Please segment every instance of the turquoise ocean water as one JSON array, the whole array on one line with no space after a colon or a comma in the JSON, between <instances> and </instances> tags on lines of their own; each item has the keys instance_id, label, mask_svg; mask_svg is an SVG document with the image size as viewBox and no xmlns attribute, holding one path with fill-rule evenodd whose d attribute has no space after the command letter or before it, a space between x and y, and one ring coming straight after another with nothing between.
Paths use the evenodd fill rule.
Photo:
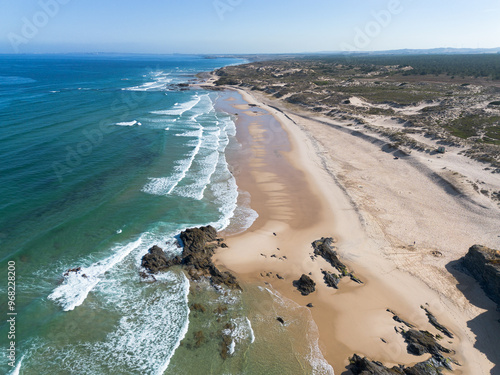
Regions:
<instances>
[{"instance_id":1,"label":"turquoise ocean water","mask_svg":"<svg viewBox=\"0 0 500 375\"><path fill-rule=\"evenodd\" d=\"M169 273L156 284L140 283L138 276L140 258L152 244L158 244L173 253L178 251L173 238L183 228L211 223L220 229L226 227L235 210L237 193L234 179L228 170L224 151L235 130L231 117L214 111L215 94L206 91L181 88L173 85L187 82L199 72L238 62L232 59L210 59L194 56L5 56L0 58L0 232L2 276L2 307L7 305L7 261L16 262L16 333L17 365L22 360L19 372L28 374L87 373L162 373L188 326L187 296L189 283L182 273ZM6 350L8 325L2 318L0 337ZM65 269L82 266L81 272L62 277ZM0 372L5 373L12 369L3 360Z\"/></svg>"}]
</instances>

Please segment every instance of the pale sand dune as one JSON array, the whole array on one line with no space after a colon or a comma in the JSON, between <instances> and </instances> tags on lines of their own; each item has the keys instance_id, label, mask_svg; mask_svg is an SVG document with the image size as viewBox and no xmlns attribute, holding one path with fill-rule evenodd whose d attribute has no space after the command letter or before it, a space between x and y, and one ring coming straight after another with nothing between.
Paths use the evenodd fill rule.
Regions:
<instances>
[{"instance_id":1,"label":"pale sand dune","mask_svg":"<svg viewBox=\"0 0 500 375\"><path fill-rule=\"evenodd\" d=\"M500 212L497 206L474 191L467 196L452 187L454 176L436 174L444 167L460 169L461 174L485 178L490 186L500 188L500 179L455 154L450 158L415 154L395 160L393 154L382 151L383 141L354 135L348 126L327 119L283 109L287 115L265 105L267 97L240 91L246 101L266 109L281 123L285 133L276 128L270 116L238 116L238 139L246 151L232 159L239 187L251 194L251 205L260 215L252 227L243 234L228 238L229 249L219 251L214 259L219 264L236 273L238 278L251 283L267 283L281 294L303 306L313 302L312 316L319 329L321 350L337 374L342 374L353 352L387 364L410 364L426 359L408 355L403 340L394 330L395 323L385 309L389 307L420 328L436 333L419 306L427 303L440 322L453 331L457 337L442 344L457 351L455 358L463 364L453 372L459 374L489 374L493 364L499 362L500 326L494 303L488 299L472 279L453 271L449 264L464 255L470 245L477 243L500 249ZM343 278L339 290L326 288L320 270L332 268L320 258L311 259L311 242L323 236L335 236L341 258L365 284L360 285ZM292 286L292 281L309 272L316 283L316 291L305 298ZM460 279L460 290L452 273ZM274 100L271 105L279 107L280 103ZM490 373L498 373L498 366ZM276 272L285 279L276 278Z\"/></svg>"},{"instance_id":2,"label":"pale sand dune","mask_svg":"<svg viewBox=\"0 0 500 375\"><path fill-rule=\"evenodd\" d=\"M408 115L415 115L419 113L423 109L429 107L438 106L440 102L431 102L433 103L423 102L416 105L411 105L399 107L387 104L376 104L370 103L363 99L358 97L349 97L350 104L357 107L370 108L376 108L395 111L396 113L400 113Z\"/></svg>"}]
</instances>

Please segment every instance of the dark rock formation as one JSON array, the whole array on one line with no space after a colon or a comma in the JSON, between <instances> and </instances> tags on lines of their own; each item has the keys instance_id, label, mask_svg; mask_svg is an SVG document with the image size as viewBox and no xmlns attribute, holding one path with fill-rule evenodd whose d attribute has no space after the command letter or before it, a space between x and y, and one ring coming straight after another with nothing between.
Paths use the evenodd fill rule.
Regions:
<instances>
[{"instance_id":1,"label":"dark rock formation","mask_svg":"<svg viewBox=\"0 0 500 375\"><path fill-rule=\"evenodd\" d=\"M335 250L334 239L330 237L322 237L322 238L313 242L312 246L314 250L314 254L323 258L341 273L341 277L348 276L354 281L361 284L363 282L356 277L353 273L349 272L347 267L340 261ZM325 274L325 282L328 285L326 278Z\"/></svg>"},{"instance_id":2,"label":"dark rock formation","mask_svg":"<svg viewBox=\"0 0 500 375\"><path fill-rule=\"evenodd\" d=\"M205 341L206 340L204 335L203 331L198 331L194 333L195 347L195 348L199 348Z\"/></svg>"},{"instance_id":3,"label":"dark rock formation","mask_svg":"<svg viewBox=\"0 0 500 375\"><path fill-rule=\"evenodd\" d=\"M172 266L177 265L181 263L181 257L176 257L172 259L168 259L164 251L159 247L155 245L149 249L147 254L143 256L141 265L152 273L156 273Z\"/></svg>"},{"instance_id":4,"label":"dark rock formation","mask_svg":"<svg viewBox=\"0 0 500 375\"><path fill-rule=\"evenodd\" d=\"M198 303L194 303L190 306L190 310L193 311L199 312L203 313L206 312L206 309L202 304Z\"/></svg>"},{"instance_id":5,"label":"dark rock formation","mask_svg":"<svg viewBox=\"0 0 500 375\"><path fill-rule=\"evenodd\" d=\"M431 325L432 325L437 329L450 338L454 338L453 334L444 326L438 322L435 316L426 308L422 306L420 307L425 311L429 321Z\"/></svg>"},{"instance_id":6,"label":"dark rock formation","mask_svg":"<svg viewBox=\"0 0 500 375\"><path fill-rule=\"evenodd\" d=\"M278 317L275 319L283 325L285 324L285 322L283 318L282 317Z\"/></svg>"},{"instance_id":7,"label":"dark rock formation","mask_svg":"<svg viewBox=\"0 0 500 375\"><path fill-rule=\"evenodd\" d=\"M314 250L314 254L322 257L334 267L342 273L342 274L347 273L347 269L345 265L338 259L337 254L334 250L334 239L330 237L327 238L323 237L319 240L317 240L312 243L312 246Z\"/></svg>"},{"instance_id":8,"label":"dark rock formation","mask_svg":"<svg viewBox=\"0 0 500 375\"><path fill-rule=\"evenodd\" d=\"M383 364L377 361L372 361L366 358L367 357L362 358L355 353L350 360L350 365L349 367L353 374L358 375L442 375L441 369L444 368L450 369L449 361L441 356L439 357L432 357L424 362L420 362L411 367L406 367L401 365L390 368L385 367Z\"/></svg>"},{"instance_id":9,"label":"dark rock formation","mask_svg":"<svg viewBox=\"0 0 500 375\"><path fill-rule=\"evenodd\" d=\"M64 274L62 275L65 277L69 276L69 274L73 272L73 273L77 273L81 271L81 267L77 267L75 268L74 268L66 270Z\"/></svg>"},{"instance_id":10,"label":"dark rock formation","mask_svg":"<svg viewBox=\"0 0 500 375\"><path fill-rule=\"evenodd\" d=\"M359 284L363 284L363 282L358 278L351 272L350 274L349 272L349 276L351 280Z\"/></svg>"},{"instance_id":11,"label":"dark rock formation","mask_svg":"<svg viewBox=\"0 0 500 375\"><path fill-rule=\"evenodd\" d=\"M426 331L421 331L414 329L407 330L401 333L407 344L407 349L408 353L419 356L425 353L429 353L432 355L440 355L440 352L446 353L450 353L452 351L442 346L437 342L435 337L430 333Z\"/></svg>"},{"instance_id":12,"label":"dark rock formation","mask_svg":"<svg viewBox=\"0 0 500 375\"><path fill-rule=\"evenodd\" d=\"M183 250L182 257L178 256L172 259L168 259L162 249L154 245L142 259L142 266L147 269L152 273L156 273L167 269L174 265L182 265L193 280L198 280L203 277L209 277L213 285L225 285L232 289L241 289L235 277L228 272L221 272L213 263L211 259L216 249L222 241L217 241L217 233L214 227L208 226L188 229L180 233L180 239L183 245Z\"/></svg>"},{"instance_id":13,"label":"dark rock formation","mask_svg":"<svg viewBox=\"0 0 500 375\"><path fill-rule=\"evenodd\" d=\"M418 363L414 366L406 371L405 374L412 375L442 375L441 369L445 368L446 369L451 371L452 369L450 360L440 355L435 355L426 361Z\"/></svg>"},{"instance_id":14,"label":"dark rock formation","mask_svg":"<svg viewBox=\"0 0 500 375\"><path fill-rule=\"evenodd\" d=\"M397 367L396 366L391 369L387 368L381 363L377 361L372 361L366 358L367 357L362 358L358 355L354 354L350 361L350 369L354 375L404 375L404 371Z\"/></svg>"},{"instance_id":15,"label":"dark rock formation","mask_svg":"<svg viewBox=\"0 0 500 375\"><path fill-rule=\"evenodd\" d=\"M310 308L314 307L312 303L308 303L306 306Z\"/></svg>"},{"instance_id":16,"label":"dark rock formation","mask_svg":"<svg viewBox=\"0 0 500 375\"><path fill-rule=\"evenodd\" d=\"M293 281L293 285L301 292L301 294L305 296L315 291L315 282L308 276L304 274L299 278L301 279Z\"/></svg>"},{"instance_id":17,"label":"dark rock formation","mask_svg":"<svg viewBox=\"0 0 500 375\"><path fill-rule=\"evenodd\" d=\"M327 286L330 287L337 289L338 289L338 284L340 280L339 276L328 271L324 271L324 269L322 272L324 276L324 281Z\"/></svg>"},{"instance_id":18,"label":"dark rock formation","mask_svg":"<svg viewBox=\"0 0 500 375\"><path fill-rule=\"evenodd\" d=\"M393 313L393 320L395 320L397 322L404 324L409 328L414 328L415 326L407 322L399 317L395 312L390 309L386 309L386 311L391 313L392 315Z\"/></svg>"},{"instance_id":19,"label":"dark rock formation","mask_svg":"<svg viewBox=\"0 0 500 375\"><path fill-rule=\"evenodd\" d=\"M211 226L206 226L204 227L187 229L180 234L180 238L184 247L183 256L184 258L194 253L204 253L213 252L216 246L207 246L207 242L211 242L216 241L217 237L217 231Z\"/></svg>"},{"instance_id":20,"label":"dark rock formation","mask_svg":"<svg viewBox=\"0 0 500 375\"><path fill-rule=\"evenodd\" d=\"M400 365L389 368L385 367L381 362L371 360L367 358L363 358L356 354L350 359L350 364L349 369L356 375L420 375L442 375L442 369L452 370L451 363L459 364L451 358L446 358L440 353L451 353L452 351L440 345L432 334L426 331L422 331L412 328L406 332L404 329L395 328L396 332L401 333L407 345L407 349L408 353L418 356L427 353L431 353L432 357L425 361L418 363L411 367L407 367ZM414 326L400 318L393 310L387 309L393 315L393 319L398 322L402 323L409 327L414 327ZM385 339L380 339L385 343Z\"/></svg>"},{"instance_id":21,"label":"dark rock formation","mask_svg":"<svg viewBox=\"0 0 500 375\"><path fill-rule=\"evenodd\" d=\"M479 245L475 245L470 247L468 252L462 260L462 264L479 283L488 296L495 302L500 305L500 251L492 249Z\"/></svg>"}]
</instances>

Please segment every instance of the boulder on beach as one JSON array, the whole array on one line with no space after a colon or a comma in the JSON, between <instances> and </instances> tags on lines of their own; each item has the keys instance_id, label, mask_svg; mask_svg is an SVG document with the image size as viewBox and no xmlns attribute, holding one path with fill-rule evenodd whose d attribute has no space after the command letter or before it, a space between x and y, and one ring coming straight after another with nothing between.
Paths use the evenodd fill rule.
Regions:
<instances>
[{"instance_id":1,"label":"boulder on beach","mask_svg":"<svg viewBox=\"0 0 500 375\"><path fill-rule=\"evenodd\" d=\"M334 239L330 237L322 237L322 238L313 242L312 246L314 250L314 254L322 257L329 263L334 267L341 272L346 268L344 264L339 260L335 249L334 243Z\"/></svg>"},{"instance_id":2,"label":"boulder on beach","mask_svg":"<svg viewBox=\"0 0 500 375\"><path fill-rule=\"evenodd\" d=\"M304 274L299 278L301 279L293 281L293 285L298 289L301 294L305 296L315 291L315 282L308 276Z\"/></svg>"},{"instance_id":3,"label":"boulder on beach","mask_svg":"<svg viewBox=\"0 0 500 375\"><path fill-rule=\"evenodd\" d=\"M340 277L348 276L354 281L360 284L364 283L352 273L348 269L346 265L342 263L338 257L334 244L335 240L331 237L322 237L322 238L313 242L312 246L314 250L314 256L321 256L325 260L332 266L338 270L340 274ZM333 277L337 276L335 275L331 277L324 273L324 277L325 283L329 286L337 288L335 281Z\"/></svg>"},{"instance_id":4,"label":"boulder on beach","mask_svg":"<svg viewBox=\"0 0 500 375\"><path fill-rule=\"evenodd\" d=\"M338 289L338 284L340 280L340 277L337 275L328 271L324 271L324 269L322 272L324 276L324 281L327 286L330 287L337 289Z\"/></svg>"}]
</instances>

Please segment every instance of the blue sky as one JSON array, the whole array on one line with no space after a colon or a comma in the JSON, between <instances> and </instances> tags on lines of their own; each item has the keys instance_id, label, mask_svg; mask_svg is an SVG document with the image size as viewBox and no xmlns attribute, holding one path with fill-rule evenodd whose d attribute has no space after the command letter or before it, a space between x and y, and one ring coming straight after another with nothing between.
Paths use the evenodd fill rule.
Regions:
<instances>
[{"instance_id":1,"label":"blue sky","mask_svg":"<svg viewBox=\"0 0 500 375\"><path fill-rule=\"evenodd\" d=\"M406 48L465 47L479 48L500 47L500 0L309 0L84 0L0 0L0 53L81 52L186 53L282 53L351 50L382 50Z\"/></svg>"}]
</instances>

